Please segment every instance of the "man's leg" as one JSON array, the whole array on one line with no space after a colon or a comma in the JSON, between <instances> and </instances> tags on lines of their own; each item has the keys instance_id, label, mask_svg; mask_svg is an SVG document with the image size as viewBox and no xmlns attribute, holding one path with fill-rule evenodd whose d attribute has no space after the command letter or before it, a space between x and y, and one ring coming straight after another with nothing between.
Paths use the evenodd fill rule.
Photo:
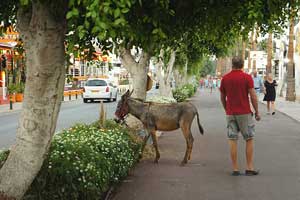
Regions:
<instances>
[{"instance_id":1,"label":"man's leg","mask_svg":"<svg viewBox=\"0 0 300 200\"><path fill-rule=\"evenodd\" d=\"M246 142L246 154L247 166L247 170L254 170L253 159L253 139L248 139Z\"/></svg>"},{"instance_id":2,"label":"man's leg","mask_svg":"<svg viewBox=\"0 0 300 200\"><path fill-rule=\"evenodd\" d=\"M229 139L230 151L231 158L232 162L233 171L239 171L238 165L237 154L237 140Z\"/></svg>"}]
</instances>

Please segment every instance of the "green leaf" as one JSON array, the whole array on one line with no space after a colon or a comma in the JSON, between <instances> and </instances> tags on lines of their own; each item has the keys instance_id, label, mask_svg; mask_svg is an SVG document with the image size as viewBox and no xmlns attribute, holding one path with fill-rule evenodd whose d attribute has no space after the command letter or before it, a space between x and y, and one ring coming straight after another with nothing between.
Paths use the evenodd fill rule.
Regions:
<instances>
[{"instance_id":1,"label":"green leaf","mask_svg":"<svg viewBox=\"0 0 300 200\"><path fill-rule=\"evenodd\" d=\"M121 12L124 13L124 14L129 12L129 8L124 8L124 10L123 8Z\"/></svg>"},{"instance_id":2,"label":"green leaf","mask_svg":"<svg viewBox=\"0 0 300 200\"><path fill-rule=\"evenodd\" d=\"M152 33L153 34L157 34L159 32L159 28L158 30L157 28L153 30Z\"/></svg>"},{"instance_id":3,"label":"green leaf","mask_svg":"<svg viewBox=\"0 0 300 200\"><path fill-rule=\"evenodd\" d=\"M116 36L116 31L112 29L110 32L110 36L113 38L117 37Z\"/></svg>"},{"instance_id":4,"label":"green leaf","mask_svg":"<svg viewBox=\"0 0 300 200\"><path fill-rule=\"evenodd\" d=\"M86 17L90 17L92 13L91 12L87 12Z\"/></svg>"},{"instance_id":5,"label":"green leaf","mask_svg":"<svg viewBox=\"0 0 300 200\"><path fill-rule=\"evenodd\" d=\"M94 11L92 11L92 15L91 13L92 18L96 18L97 17L97 13Z\"/></svg>"},{"instance_id":6,"label":"green leaf","mask_svg":"<svg viewBox=\"0 0 300 200\"><path fill-rule=\"evenodd\" d=\"M120 12L121 12L119 8L117 8L114 12L114 17L117 18L120 16Z\"/></svg>"},{"instance_id":7,"label":"green leaf","mask_svg":"<svg viewBox=\"0 0 300 200\"><path fill-rule=\"evenodd\" d=\"M102 31L98 34L98 38L101 40L107 39L106 38L106 33L103 31Z\"/></svg>"},{"instance_id":8,"label":"green leaf","mask_svg":"<svg viewBox=\"0 0 300 200\"><path fill-rule=\"evenodd\" d=\"M69 11L66 16L66 19L68 19L72 18L73 14L73 12Z\"/></svg>"},{"instance_id":9,"label":"green leaf","mask_svg":"<svg viewBox=\"0 0 300 200\"><path fill-rule=\"evenodd\" d=\"M69 3L69 7L73 7L75 2L75 0L70 0Z\"/></svg>"},{"instance_id":10,"label":"green leaf","mask_svg":"<svg viewBox=\"0 0 300 200\"><path fill-rule=\"evenodd\" d=\"M85 27L86 28L88 29L90 26L89 20L88 22L86 19L84 23Z\"/></svg>"},{"instance_id":11,"label":"green leaf","mask_svg":"<svg viewBox=\"0 0 300 200\"><path fill-rule=\"evenodd\" d=\"M105 23L101 21L98 23L101 28L106 30L107 28L108 30L108 25Z\"/></svg>"},{"instance_id":12,"label":"green leaf","mask_svg":"<svg viewBox=\"0 0 300 200\"><path fill-rule=\"evenodd\" d=\"M78 9L74 8L73 7L72 12L74 16L78 16L79 14L79 13Z\"/></svg>"},{"instance_id":13,"label":"green leaf","mask_svg":"<svg viewBox=\"0 0 300 200\"><path fill-rule=\"evenodd\" d=\"M85 35L85 31L83 30L79 32L79 37L81 40L84 36Z\"/></svg>"},{"instance_id":14,"label":"green leaf","mask_svg":"<svg viewBox=\"0 0 300 200\"><path fill-rule=\"evenodd\" d=\"M21 0L20 3L21 1L21 5L28 5L29 4L29 0Z\"/></svg>"},{"instance_id":15,"label":"green leaf","mask_svg":"<svg viewBox=\"0 0 300 200\"><path fill-rule=\"evenodd\" d=\"M94 26L92 29L92 34L98 33L100 30L101 29L97 26Z\"/></svg>"},{"instance_id":16,"label":"green leaf","mask_svg":"<svg viewBox=\"0 0 300 200\"><path fill-rule=\"evenodd\" d=\"M108 13L110 9L110 7L109 6L105 6L103 10L105 12L103 13Z\"/></svg>"},{"instance_id":17,"label":"green leaf","mask_svg":"<svg viewBox=\"0 0 300 200\"><path fill-rule=\"evenodd\" d=\"M124 19L123 18L119 18L114 21L114 25L118 25L122 23L123 21L124 23Z\"/></svg>"}]
</instances>

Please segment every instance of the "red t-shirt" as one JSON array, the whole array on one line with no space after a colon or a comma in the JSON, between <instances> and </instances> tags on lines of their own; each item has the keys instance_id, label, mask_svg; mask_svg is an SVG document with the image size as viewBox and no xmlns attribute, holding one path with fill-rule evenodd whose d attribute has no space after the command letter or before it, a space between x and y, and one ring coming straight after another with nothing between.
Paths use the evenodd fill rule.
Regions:
<instances>
[{"instance_id":1,"label":"red t-shirt","mask_svg":"<svg viewBox=\"0 0 300 200\"><path fill-rule=\"evenodd\" d=\"M221 83L220 90L226 97L226 114L229 115L236 115L247 114L251 113L250 105L249 100L249 89L254 88L254 85L252 77L248 74L245 73L241 70L233 70L227 74L222 78Z\"/></svg>"}]
</instances>

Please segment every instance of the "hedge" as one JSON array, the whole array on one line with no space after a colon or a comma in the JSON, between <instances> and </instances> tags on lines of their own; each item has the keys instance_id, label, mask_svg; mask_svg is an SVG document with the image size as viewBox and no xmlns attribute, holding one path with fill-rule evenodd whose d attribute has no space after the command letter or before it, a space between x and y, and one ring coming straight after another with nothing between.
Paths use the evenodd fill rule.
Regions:
<instances>
[{"instance_id":1,"label":"hedge","mask_svg":"<svg viewBox=\"0 0 300 200\"><path fill-rule=\"evenodd\" d=\"M111 186L117 183L128 174L128 171L132 168L139 158L141 146L141 141L130 131L111 121L107 121L104 129L100 129L96 123L91 125L79 124L54 136L49 153L41 169L24 198L25 200L29 199L52 200L64 199L81 200L86 199L90 200L103 199L106 193ZM4 151L0 153L0 165L7 157L8 151Z\"/></svg>"}]
</instances>

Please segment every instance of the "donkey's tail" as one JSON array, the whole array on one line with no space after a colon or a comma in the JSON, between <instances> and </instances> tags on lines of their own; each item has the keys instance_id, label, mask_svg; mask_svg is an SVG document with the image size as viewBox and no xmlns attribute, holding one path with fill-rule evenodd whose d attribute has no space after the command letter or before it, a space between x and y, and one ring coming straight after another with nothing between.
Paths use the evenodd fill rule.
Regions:
<instances>
[{"instance_id":1,"label":"donkey's tail","mask_svg":"<svg viewBox=\"0 0 300 200\"><path fill-rule=\"evenodd\" d=\"M197 121L200 132L203 136L204 132L204 130L201 124L200 125L199 116L198 112L196 112L197 117Z\"/></svg>"}]
</instances>

